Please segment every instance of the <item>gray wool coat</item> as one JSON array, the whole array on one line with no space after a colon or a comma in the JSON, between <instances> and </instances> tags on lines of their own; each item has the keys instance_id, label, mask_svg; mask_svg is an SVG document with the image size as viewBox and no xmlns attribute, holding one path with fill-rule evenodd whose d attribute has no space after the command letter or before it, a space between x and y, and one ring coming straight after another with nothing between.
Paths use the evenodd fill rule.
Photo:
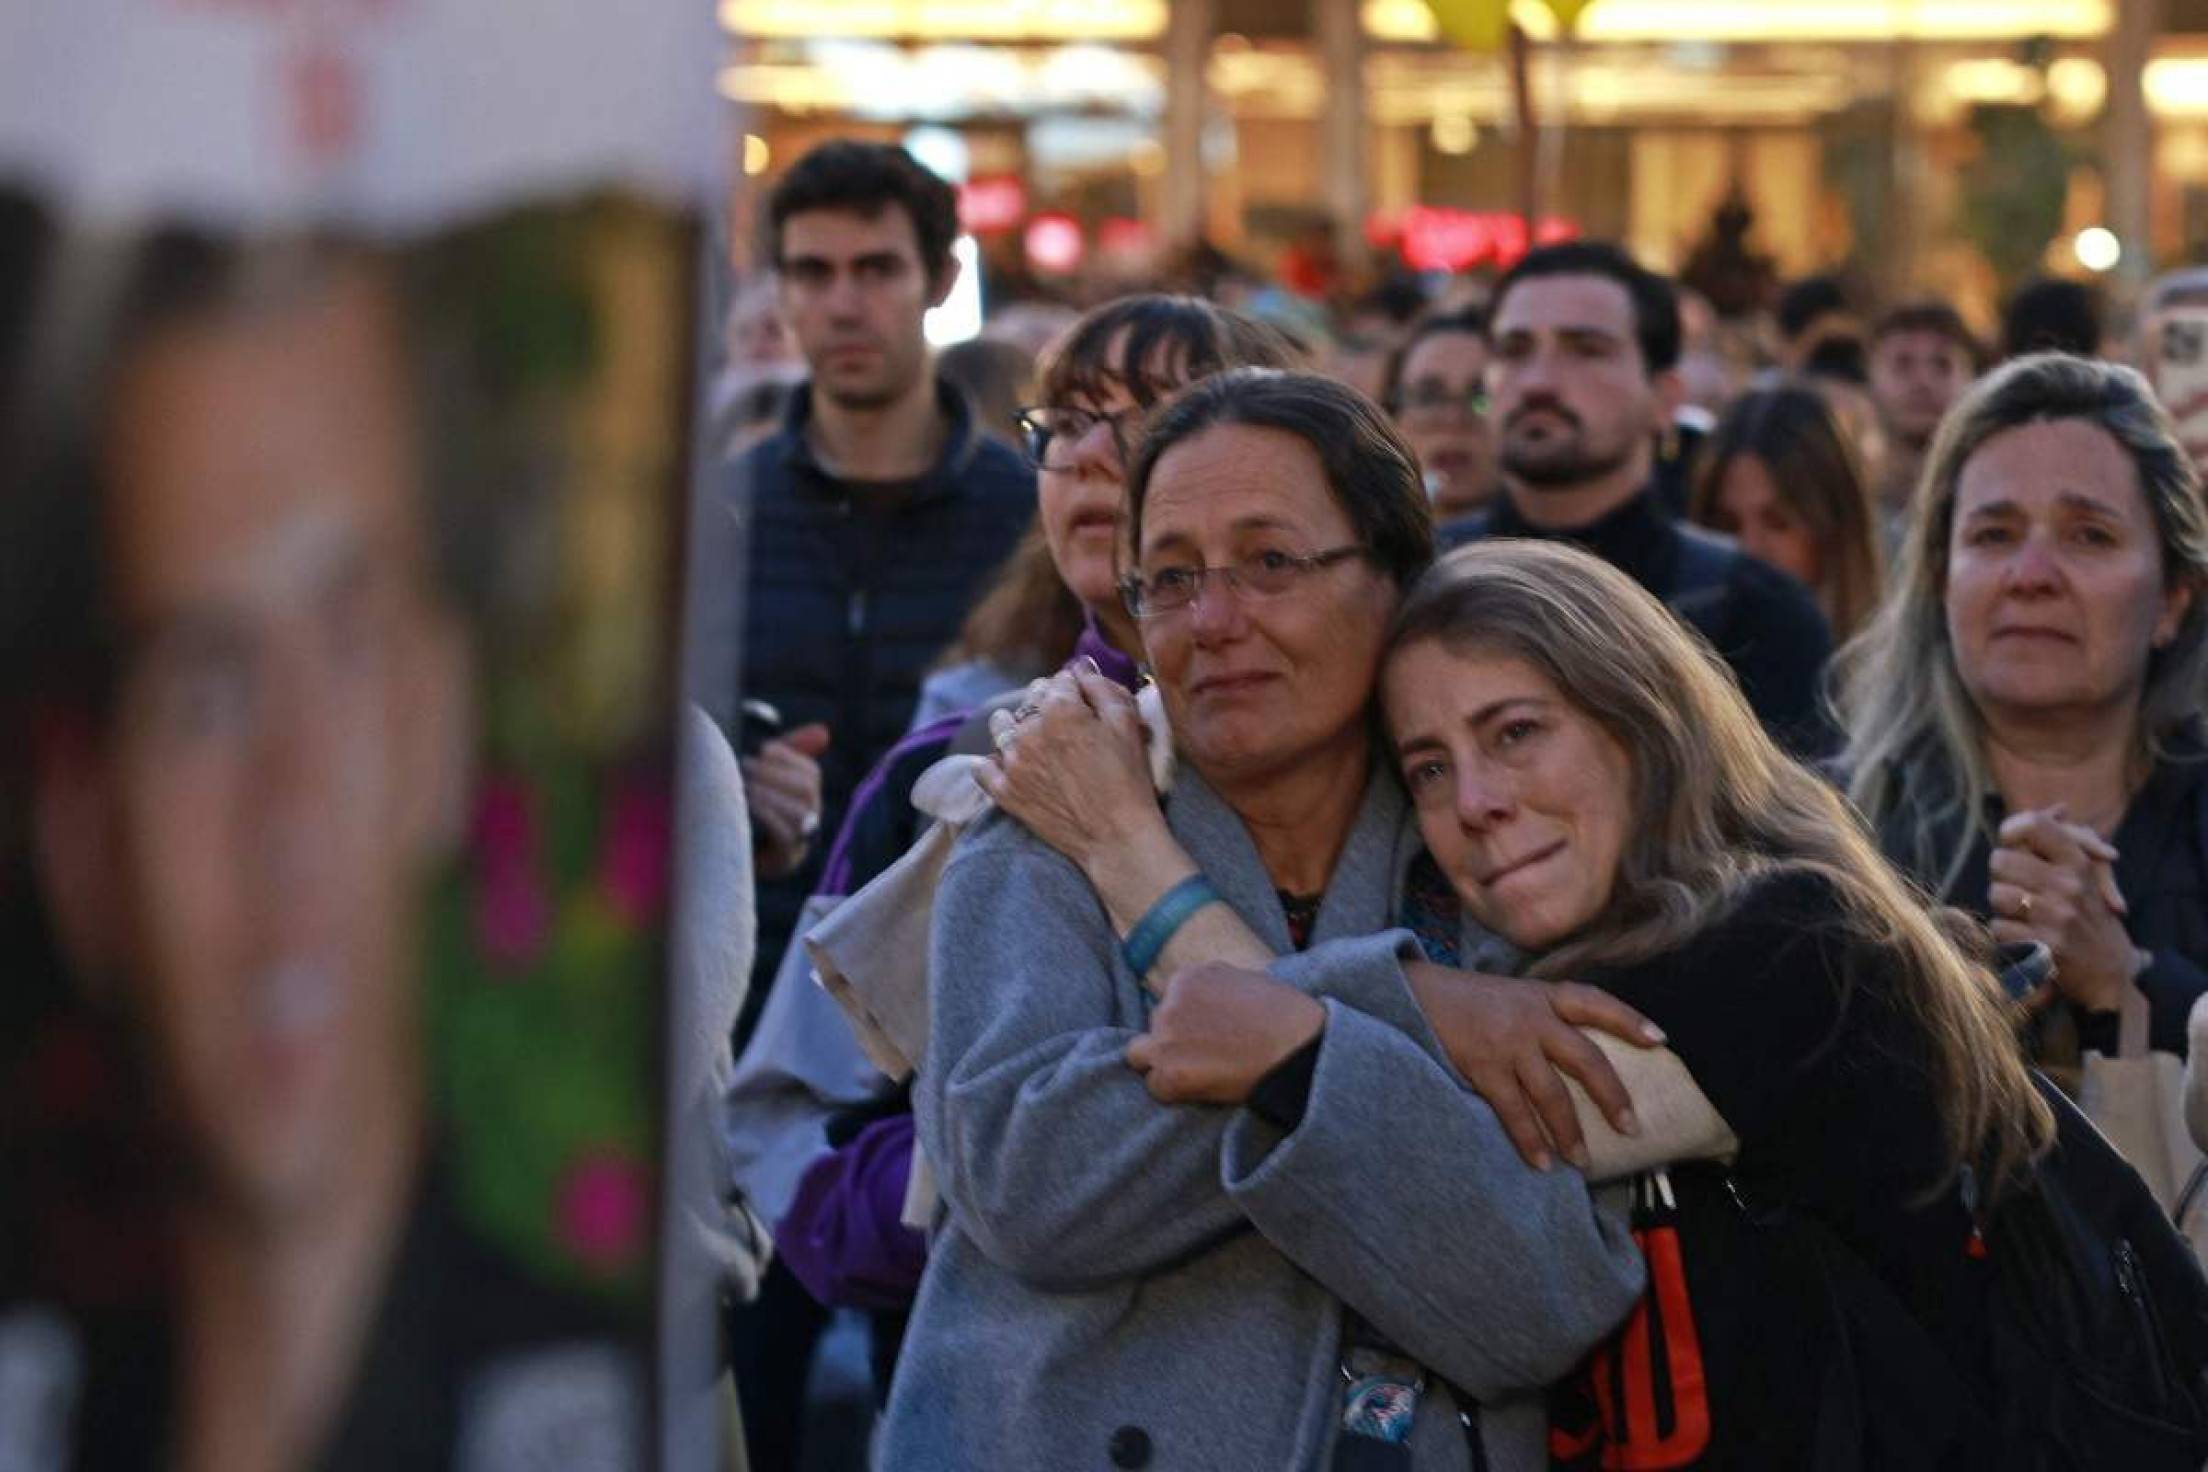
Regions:
<instances>
[{"instance_id":1,"label":"gray wool coat","mask_svg":"<svg viewBox=\"0 0 2208 1472\"><path fill-rule=\"evenodd\" d=\"M1329 1015L1304 1122L1286 1136L1246 1109L1158 1104L1122 1056L1148 1015L1147 995L1121 960L1107 914L1076 867L1010 819L988 818L967 835L942 879L932 935L932 1037L915 1089L916 1128L946 1201L887 1410L883 1456L888 1469L1160 1468L1208 1472L1300 1472L1327 1466L1342 1405L1341 1336L1346 1303L1431 1370L1412 1436L1414 1469L1455 1472L1471 1464L1455 1393L1470 1397L1491 1466L1512 1472L1546 1466L1541 1387L1563 1374L1631 1308L1643 1270L1622 1213L1596 1207L1575 1171L1535 1172L1522 1163L1491 1112L1451 1071L1400 970L1416 943L1391 924L1417 831L1393 776L1376 772L1321 907L1310 951L1282 956L1273 974L1323 999ZM1221 799L1185 768L1168 803L1168 823L1229 904L1278 952L1290 950L1283 915L1247 831Z\"/></svg>"}]
</instances>

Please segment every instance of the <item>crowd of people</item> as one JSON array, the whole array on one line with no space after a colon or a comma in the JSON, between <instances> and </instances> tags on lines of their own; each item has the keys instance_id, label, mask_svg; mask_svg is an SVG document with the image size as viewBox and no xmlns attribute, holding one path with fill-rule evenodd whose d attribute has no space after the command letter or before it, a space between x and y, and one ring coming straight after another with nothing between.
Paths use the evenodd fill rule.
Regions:
<instances>
[{"instance_id":1,"label":"crowd of people","mask_svg":"<svg viewBox=\"0 0 2208 1472\"><path fill-rule=\"evenodd\" d=\"M759 951L724 1132L735 1194L775 1261L728 1329L753 1467L798 1467L813 1347L836 1309L869 1316L879 1465L1196 1467L2201 1466L2205 1289L2161 1199L2111 1225L2112 1178L2076 1239L2108 1248L2154 1325L2103 1361L2175 1369L2081 1390L2050 1354L2019 1267L2109 1151L2068 1102L2100 1060L2188 1052L2188 1018L2208 986L2208 533L2200 476L2146 376L2115 361L2089 292L2055 281L2017 294L1995 360L1949 304L1917 299L1870 311L1835 277L1795 283L1734 339L1768 343L1763 362L1718 361L1707 307L1612 244L1544 244L1489 281L1405 282L1342 304L1339 342L1248 293L1123 295L1074 311L1028 306L989 353L931 359L921 323L954 282L952 191L895 147L832 141L791 166L767 198L775 313L802 368L744 369L777 389L722 425L727 493L749 507L741 763L757 837ZM922 919L926 955L884 955L919 991L922 1035L895 1071L815 978L806 926L883 884ZM964 832L922 866L922 839L955 820Z\"/></svg>"}]
</instances>

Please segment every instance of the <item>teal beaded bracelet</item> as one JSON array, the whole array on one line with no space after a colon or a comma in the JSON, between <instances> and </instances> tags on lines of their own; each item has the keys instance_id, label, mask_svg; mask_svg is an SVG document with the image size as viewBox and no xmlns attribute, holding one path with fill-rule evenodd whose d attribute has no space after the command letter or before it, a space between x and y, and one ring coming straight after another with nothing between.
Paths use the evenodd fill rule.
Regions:
<instances>
[{"instance_id":1,"label":"teal beaded bracelet","mask_svg":"<svg viewBox=\"0 0 2208 1472\"><path fill-rule=\"evenodd\" d=\"M1122 955L1137 980L1145 978L1175 933L1198 909L1221 899L1216 890L1202 874L1194 874L1169 888L1132 927L1122 943Z\"/></svg>"}]
</instances>

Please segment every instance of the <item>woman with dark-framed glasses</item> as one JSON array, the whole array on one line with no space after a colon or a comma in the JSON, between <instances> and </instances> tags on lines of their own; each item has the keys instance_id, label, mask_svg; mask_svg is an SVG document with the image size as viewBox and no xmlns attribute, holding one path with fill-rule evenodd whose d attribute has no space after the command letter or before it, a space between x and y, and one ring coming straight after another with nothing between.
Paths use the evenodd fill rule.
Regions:
<instances>
[{"instance_id":1,"label":"woman with dark-framed glasses","mask_svg":"<svg viewBox=\"0 0 2208 1472\"><path fill-rule=\"evenodd\" d=\"M1009 811L969 829L938 888L930 960L930 1042L913 1091L919 1136L945 1203L887 1414L888 1467L1094 1465L1241 1469L1542 1467L1542 1386L1577 1361L1632 1304L1641 1266L1621 1217L1598 1211L1576 1172L1529 1169L1494 1110L1465 1087L1422 1004L1447 1013L1454 1000L1412 991L1405 931L1459 940L1446 880L1425 864L1413 813L1377 748L1371 701L1384 635L1403 588L1430 562L1434 538L1413 455L1374 404L1317 375L1239 370L1195 384L1150 417L1128 474L1126 603L1172 728L1178 770L1159 814L1128 693L1086 672L1050 681L979 779ZM1166 1008L1243 1007L1237 1061L1199 1097L1165 1102L1137 1040ZM1208 990L1196 957L1270 966L1260 1006ZM1589 1003L1588 1019L1647 1042L1636 1013ZM1304 1080L1274 1074L1323 1028L1328 1041ZM1080 792L1025 777L1071 763L1089 775ZM1137 829L1090 819L1148 811Z\"/></svg>"},{"instance_id":2,"label":"woman with dark-framed glasses","mask_svg":"<svg viewBox=\"0 0 2208 1472\"><path fill-rule=\"evenodd\" d=\"M1187 383L1232 366L1291 366L1298 355L1283 336L1256 321L1192 297L1142 294L1108 303L1077 320L1044 359L1039 406L1020 411L1023 450L1039 472L1037 519L923 690L913 727L862 782L828 857L816 900L856 893L905 854L929 819L912 802L916 779L962 740L987 745L986 708L1079 657L1130 686L1136 681L1137 626L1120 601L1115 578L1125 496L1125 446L1145 409ZM926 1248L901 1220L911 1161L912 1121L898 1085L874 1071L828 994L800 975L801 984L776 986L728 1090L726 1145L733 1180L775 1239L779 1260L819 1304L870 1311L877 1396L884 1397Z\"/></svg>"},{"instance_id":3,"label":"woman with dark-framed glasses","mask_svg":"<svg viewBox=\"0 0 2208 1472\"><path fill-rule=\"evenodd\" d=\"M1020 449L1037 472L1038 514L1034 525L924 683L913 722L915 732L1056 670L1078 654L1120 653L1128 670L1139 647L1132 621L1121 606L1116 583L1128 451L1144 414L1179 387L1226 367L1298 367L1301 357L1284 336L1262 323L1194 297L1146 294L1117 299L1082 316L1044 358L1036 404L1017 411Z\"/></svg>"},{"instance_id":4,"label":"woman with dark-framed glasses","mask_svg":"<svg viewBox=\"0 0 2208 1472\"><path fill-rule=\"evenodd\" d=\"M1500 486L1484 381L1489 348L1484 314L1474 307L1433 315L1420 322L1390 360L1384 383L1384 402L1418 461L1437 524L1470 515L1490 502Z\"/></svg>"}]
</instances>

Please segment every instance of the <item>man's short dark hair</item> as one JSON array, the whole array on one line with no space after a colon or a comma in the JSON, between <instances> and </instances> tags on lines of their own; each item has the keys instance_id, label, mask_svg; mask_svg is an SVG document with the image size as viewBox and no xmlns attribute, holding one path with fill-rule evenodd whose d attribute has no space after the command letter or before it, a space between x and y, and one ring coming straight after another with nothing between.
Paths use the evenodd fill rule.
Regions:
<instances>
[{"instance_id":1,"label":"man's short dark hair","mask_svg":"<svg viewBox=\"0 0 2208 1472\"><path fill-rule=\"evenodd\" d=\"M1982 348L1958 312L1947 302L1931 297L1893 306L1880 315L1872 326L1868 342L1874 350L1884 338L1901 333L1930 333L1943 337L1962 350L1974 369L1980 365Z\"/></svg>"},{"instance_id":2,"label":"man's short dark hair","mask_svg":"<svg viewBox=\"0 0 2208 1472\"><path fill-rule=\"evenodd\" d=\"M1500 279L1489 302L1490 321L1499 319L1510 291L1523 280L1546 277L1593 275L1614 281L1624 288L1632 304L1636 339L1649 376L1673 369L1679 361L1682 332L1676 290L1669 280L1644 268L1620 247L1606 242L1573 241L1537 248L1525 256Z\"/></svg>"},{"instance_id":3,"label":"man's short dark hair","mask_svg":"<svg viewBox=\"0 0 2208 1472\"><path fill-rule=\"evenodd\" d=\"M902 209L912 223L922 265L932 278L948 266L958 230L957 196L952 187L896 145L837 138L815 147L798 160L773 187L768 202L770 256L780 265L783 227L793 215L819 209L847 210L870 218L893 206Z\"/></svg>"},{"instance_id":4,"label":"man's short dark hair","mask_svg":"<svg viewBox=\"0 0 2208 1472\"><path fill-rule=\"evenodd\" d=\"M2004 358L2047 350L2087 357L2097 356L2102 336L2102 310L2099 292L2082 283L2045 277L2022 286L2011 299L2003 315L2002 348Z\"/></svg>"},{"instance_id":5,"label":"man's short dark hair","mask_svg":"<svg viewBox=\"0 0 2208 1472\"><path fill-rule=\"evenodd\" d=\"M1782 290L1775 307L1776 324L1783 339L1789 343L1796 342L1819 318L1832 314L1846 314L1851 308L1849 296L1841 279L1831 275L1814 275L1791 283Z\"/></svg>"}]
</instances>

